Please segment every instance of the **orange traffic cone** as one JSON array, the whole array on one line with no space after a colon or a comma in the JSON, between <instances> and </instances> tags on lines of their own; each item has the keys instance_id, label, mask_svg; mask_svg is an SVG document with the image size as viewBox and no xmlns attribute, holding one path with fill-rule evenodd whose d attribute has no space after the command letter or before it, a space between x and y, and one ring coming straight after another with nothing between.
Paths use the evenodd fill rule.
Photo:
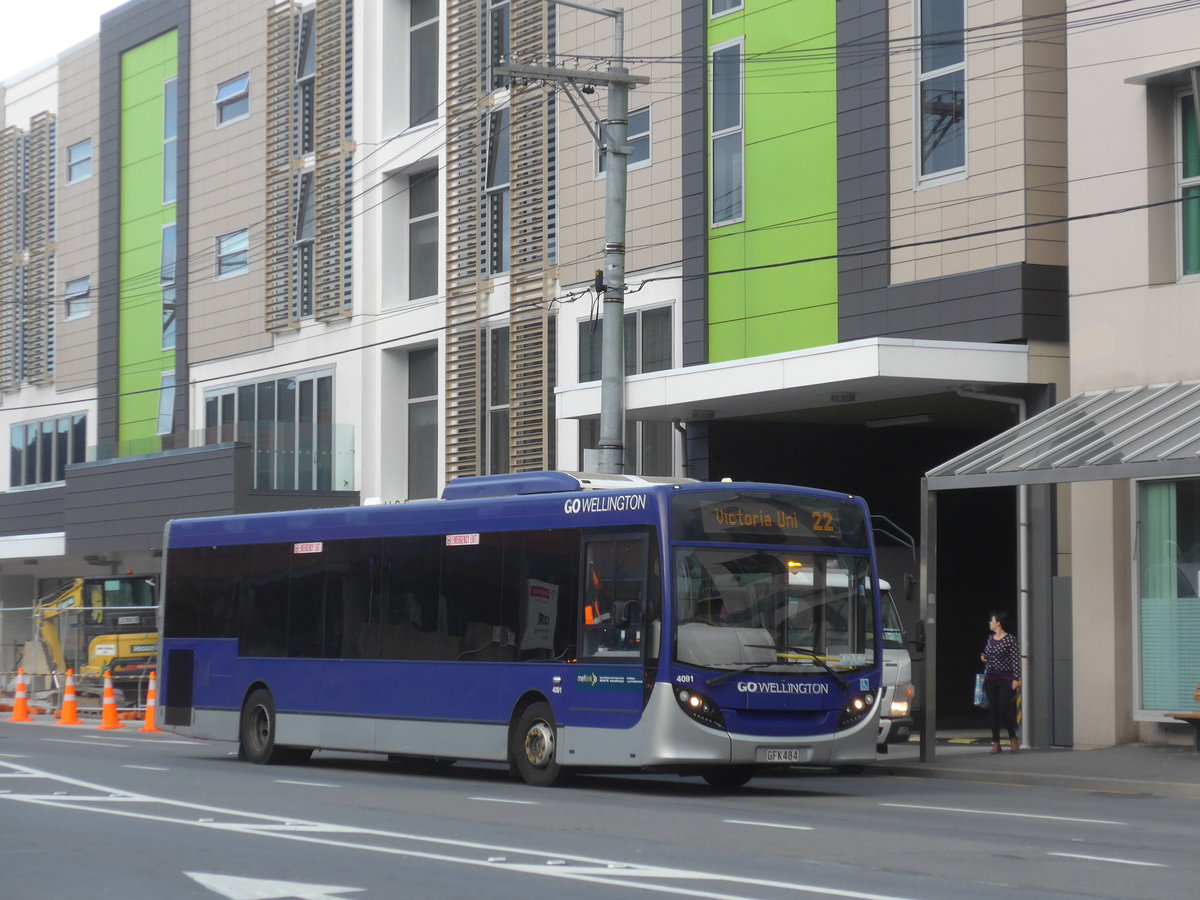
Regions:
<instances>
[{"instance_id":1,"label":"orange traffic cone","mask_svg":"<svg viewBox=\"0 0 1200 900\"><path fill-rule=\"evenodd\" d=\"M24 669L19 667L12 714L7 721L14 722L32 722L29 712L27 690Z\"/></svg>"},{"instance_id":2,"label":"orange traffic cone","mask_svg":"<svg viewBox=\"0 0 1200 900\"><path fill-rule=\"evenodd\" d=\"M67 669L60 721L56 724L65 725L83 725L78 717L76 693L72 669Z\"/></svg>"},{"instance_id":3,"label":"orange traffic cone","mask_svg":"<svg viewBox=\"0 0 1200 900\"><path fill-rule=\"evenodd\" d=\"M143 727L138 730L141 732L152 732L159 733L162 731L155 726L155 717L157 704L156 693L156 672L152 671L150 677L146 701L145 719Z\"/></svg>"},{"instance_id":4,"label":"orange traffic cone","mask_svg":"<svg viewBox=\"0 0 1200 900\"><path fill-rule=\"evenodd\" d=\"M114 689L110 672L105 669L102 703L102 711L101 722L97 729L106 730L125 728L125 724L118 719Z\"/></svg>"}]
</instances>

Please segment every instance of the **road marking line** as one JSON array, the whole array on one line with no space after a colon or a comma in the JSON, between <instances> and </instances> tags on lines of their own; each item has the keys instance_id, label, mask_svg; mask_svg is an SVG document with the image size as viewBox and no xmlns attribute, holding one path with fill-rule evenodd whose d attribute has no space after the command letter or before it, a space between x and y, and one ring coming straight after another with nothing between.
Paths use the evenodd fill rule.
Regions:
<instances>
[{"instance_id":1,"label":"road marking line","mask_svg":"<svg viewBox=\"0 0 1200 900\"><path fill-rule=\"evenodd\" d=\"M160 771L165 772L170 770L165 767L150 766L142 765L125 764L123 767L127 768L144 770L155 771Z\"/></svg>"},{"instance_id":2,"label":"road marking line","mask_svg":"<svg viewBox=\"0 0 1200 900\"><path fill-rule=\"evenodd\" d=\"M24 759L29 758L28 755L20 754L10 754L0 753L0 758L17 759Z\"/></svg>"},{"instance_id":3,"label":"road marking line","mask_svg":"<svg viewBox=\"0 0 1200 900\"><path fill-rule=\"evenodd\" d=\"M1146 867L1171 867L1165 864L1143 861L1104 857L1092 855L1077 854L1061 852L1051 852L1047 854L1052 856L1093 861L1105 862Z\"/></svg>"},{"instance_id":4,"label":"road marking line","mask_svg":"<svg viewBox=\"0 0 1200 900\"><path fill-rule=\"evenodd\" d=\"M46 742L52 742L74 744L81 744L93 747L97 746L93 741L85 740L77 740L54 738L41 738ZM119 744L105 744L100 746L109 746L114 748L123 747L129 747L127 743Z\"/></svg>"},{"instance_id":5,"label":"road marking line","mask_svg":"<svg viewBox=\"0 0 1200 900\"><path fill-rule=\"evenodd\" d=\"M747 820L729 819L725 819L724 822L728 824L732 824L761 827L794 830L811 831L815 829L809 826L753 821Z\"/></svg>"},{"instance_id":6,"label":"road marking line","mask_svg":"<svg viewBox=\"0 0 1200 900\"><path fill-rule=\"evenodd\" d=\"M1024 818L1092 824L1123 826L1127 823L1116 821L1022 813L975 809L946 807L884 802L879 805L886 807L921 810L962 813L978 815Z\"/></svg>"},{"instance_id":7,"label":"road marking line","mask_svg":"<svg viewBox=\"0 0 1200 900\"><path fill-rule=\"evenodd\" d=\"M539 801L518 800L502 798L494 798L488 797L472 796L467 799L486 802L505 803L519 805L540 805Z\"/></svg>"},{"instance_id":8,"label":"road marking line","mask_svg":"<svg viewBox=\"0 0 1200 900\"><path fill-rule=\"evenodd\" d=\"M274 779L276 783L302 786L306 786L328 788L336 788L340 786L336 784L294 780Z\"/></svg>"},{"instance_id":9,"label":"road marking line","mask_svg":"<svg viewBox=\"0 0 1200 900\"><path fill-rule=\"evenodd\" d=\"M573 855L562 855L530 847L520 848L408 833L298 820L124 791L12 763L2 763L5 768L68 785L117 795L122 800L165 806L182 812L172 815L124 808L74 802L74 798L0 795L0 801L28 802L57 809L96 812L137 820L203 828L430 861L509 871L713 900L751 900L762 895L762 887L792 893L861 900L909 900L901 896L818 885L631 863L616 863L612 860ZM520 862L496 864L486 858L502 854L545 860L561 860L563 864ZM239 822L184 818L199 812L248 820ZM380 846L379 838L424 845L431 848L422 850L404 846ZM300 827L332 834L341 833L362 839L338 839L303 833ZM720 883L747 889L747 894L722 893L714 888ZM685 884L663 884L660 879L671 879ZM479 859L479 850L488 855Z\"/></svg>"}]
</instances>

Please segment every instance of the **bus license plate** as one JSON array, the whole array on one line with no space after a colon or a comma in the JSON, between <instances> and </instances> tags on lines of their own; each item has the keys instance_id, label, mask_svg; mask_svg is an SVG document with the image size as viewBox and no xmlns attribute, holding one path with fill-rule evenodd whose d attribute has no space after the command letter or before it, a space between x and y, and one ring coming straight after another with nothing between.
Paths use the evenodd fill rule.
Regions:
<instances>
[{"instance_id":1,"label":"bus license plate","mask_svg":"<svg viewBox=\"0 0 1200 900\"><path fill-rule=\"evenodd\" d=\"M796 748L759 748L763 753L764 761L770 763L797 763L802 761L802 755L800 749Z\"/></svg>"}]
</instances>

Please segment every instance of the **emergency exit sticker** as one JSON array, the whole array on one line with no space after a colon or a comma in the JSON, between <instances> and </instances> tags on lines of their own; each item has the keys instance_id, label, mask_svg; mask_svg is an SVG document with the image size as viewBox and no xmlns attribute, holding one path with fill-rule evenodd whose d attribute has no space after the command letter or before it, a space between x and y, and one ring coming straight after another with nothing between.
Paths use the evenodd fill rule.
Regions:
<instances>
[{"instance_id":1,"label":"emergency exit sticker","mask_svg":"<svg viewBox=\"0 0 1200 900\"><path fill-rule=\"evenodd\" d=\"M295 543L293 552L296 554L306 554L321 553L323 550L323 542L308 542L304 543Z\"/></svg>"},{"instance_id":2,"label":"emergency exit sticker","mask_svg":"<svg viewBox=\"0 0 1200 900\"><path fill-rule=\"evenodd\" d=\"M480 534L475 533L473 534L450 534L446 535L446 546L478 545L480 542Z\"/></svg>"}]
</instances>

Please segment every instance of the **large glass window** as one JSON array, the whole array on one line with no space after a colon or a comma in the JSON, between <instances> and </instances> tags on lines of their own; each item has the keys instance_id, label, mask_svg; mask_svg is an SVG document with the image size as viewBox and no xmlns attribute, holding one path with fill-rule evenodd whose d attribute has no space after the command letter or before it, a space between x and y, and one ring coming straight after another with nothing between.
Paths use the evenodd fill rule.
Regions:
<instances>
[{"instance_id":1,"label":"large glass window","mask_svg":"<svg viewBox=\"0 0 1200 900\"><path fill-rule=\"evenodd\" d=\"M670 369L672 365L672 307L666 306L626 312L624 318L624 364L626 376ZM600 319L579 321L579 382L599 380L602 374L602 345L603 323Z\"/></svg>"},{"instance_id":2,"label":"large glass window","mask_svg":"<svg viewBox=\"0 0 1200 900\"><path fill-rule=\"evenodd\" d=\"M768 550L682 547L675 551L676 590L675 595L676 659L686 664L733 671L752 665L755 672L810 674L845 672L872 665L875 657L874 630L874 601L869 578L868 557Z\"/></svg>"},{"instance_id":3,"label":"large glass window","mask_svg":"<svg viewBox=\"0 0 1200 900\"><path fill-rule=\"evenodd\" d=\"M86 458L86 414L80 413L16 425L10 427L10 487L18 487L59 482L65 479L65 468L68 464L83 462Z\"/></svg>"},{"instance_id":4,"label":"large glass window","mask_svg":"<svg viewBox=\"0 0 1200 900\"><path fill-rule=\"evenodd\" d=\"M171 78L164 83L163 200L164 204L173 203L177 200L178 162L177 156L178 118L177 79Z\"/></svg>"},{"instance_id":5,"label":"large glass window","mask_svg":"<svg viewBox=\"0 0 1200 900\"><path fill-rule=\"evenodd\" d=\"M438 423L437 415L438 389L437 349L431 348L408 352L408 394L407 413L408 435L408 499L435 497L437 493Z\"/></svg>"},{"instance_id":6,"label":"large glass window","mask_svg":"<svg viewBox=\"0 0 1200 900\"><path fill-rule=\"evenodd\" d=\"M161 349L166 350L174 349L176 345L176 280L177 232L175 223L171 223L163 227L160 260L160 287L162 334Z\"/></svg>"},{"instance_id":7,"label":"large glass window","mask_svg":"<svg viewBox=\"0 0 1200 900\"><path fill-rule=\"evenodd\" d=\"M509 328L495 328L488 332L487 357L488 361L487 374L487 445L488 449L487 474L501 474L509 472Z\"/></svg>"},{"instance_id":8,"label":"large glass window","mask_svg":"<svg viewBox=\"0 0 1200 900\"><path fill-rule=\"evenodd\" d=\"M315 196L314 173L310 171L300 174L297 183L294 238L293 247L293 276L296 289L292 299L294 320L309 317L314 314L315 282L314 251L315 225Z\"/></svg>"},{"instance_id":9,"label":"large glass window","mask_svg":"<svg viewBox=\"0 0 1200 900\"><path fill-rule=\"evenodd\" d=\"M964 0L919 0L920 41L918 79L921 130L919 170L921 177L955 174L963 170L966 162Z\"/></svg>"},{"instance_id":10,"label":"large glass window","mask_svg":"<svg viewBox=\"0 0 1200 900\"><path fill-rule=\"evenodd\" d=\"M439 67L438 62L438 0L412 0L410 8L409 71L409 91L410 127L434 120L437 116Z\"/></svg>"},{"instance_id":11,"label":"large glass window","mask_svg":"<svg viewBox=\"0 0 1200 900\"><path fill-rule=\"evenodd\" d=\"M296 128L294 139L295 150L300 155L312 153L315 146L315 71L316 55L315 10L309 9L301 14L298 35L296 82L294 99Z\"/></svg>"},{"instance_id":12,"label":"large glass window","mask_svg":"<svg viewBox=\"0 0 1200 900\"><path fill-rule=\"evenodd\" d=\"M333 489L334 442L332 374L317 372L213 389L205 393L205 437L208 444L239 440L252 445L255 459L255 487L259 489L320 491Z\"/></svg>"},{"instance_id":13,"label":"large glass window","mask_svg":"<svg viewBox=\"0 0 1200 900\"><path fill-rule=\"evenodd\" d=\"M172 370L161 374L156 430L156 435L166 435L171 433L173 429L174 419L175 385L175 374ZM172 330L172 346L173 344L173 328Z\"/></svg>"},{"instance_id":14,"label":"large glass window","mask_svg":"<svg viewBox=\"0 0 1200 900\"><path fill-rule=\"evenodd\" d=\"M740 41L714 49L711 56L712 86L712 131L711 148L712 166L711 205L712 223L716 225L739 221L744 217L743 198L744 176L744 141L742 45Z\"/></svg>"},{"instance_id":15,"label":"large glass window","mask_svg":"<svg viewBox=\"0 0 1200 900\"><path fill-rule=\"evenodd\" d=\"M1177 711L1198 709L1193 697L1196 684L1200 682L1200 478L1176 481L1142 482L1139 486L1138 541L1140 653L1141 663L1141 708L1148 711Z\"/></svg>"},{"instance_id":16,"label":"large glass window","mask_svg":"<svg viewBox=\"0 0 1200 900\"><path fill-rule=\"evenodd\" d=\"M1200 275L1200 142L1198 138L1196 109L1193 94L1180 95L1177 105L1178 156L1180 160L1178 184L1178 195L1181 199L1180 208L1180 275Z\"/></svg>"},{"instance_id":17,"label":"large glass window","mask_svg":"<svg viewBox=\"0 0 1200 900\"><path fill-rule=\"evenodd\" d=\"M412 175L409 179L408 204L409 210L408 277L409 299L414 300L437 296L439 265L438 241L439 181L437 170Z\"/></svg>"},{"instance_id":18,"label":"large glass window","mask_svg":"<svg viewBox=\"0 0 1200 900\"><path fill-rule=\"evenodd\" d=\"M488 31L489 67L510 62L510 34L511 24L509 0L490 0ZM491 85L494 90L505 87L510 83L507 75L493 75Z\"/></svg>"},{"instance_id":19,"label":"large glass window","mask_svg":"<svg viewBox=\"0 0 1200 900\"><path fill-rule=\"evenodd\" d=\"M490 114L489 123L486 174L488 249L488 272L495 275L509 270L510 230L509 151L509 111L507 107Z\"/></svg>"},{"instance_id":20,"label":"large glass window","mask_svg":"<svg viewBox=\"0 0 1200 900\"><path fill-rule=\"evenodd\" d=\"M741 9L743 5L743 0L711 0L711 16L716 17L729 12Z\"/></svg>"}]
</instances>

